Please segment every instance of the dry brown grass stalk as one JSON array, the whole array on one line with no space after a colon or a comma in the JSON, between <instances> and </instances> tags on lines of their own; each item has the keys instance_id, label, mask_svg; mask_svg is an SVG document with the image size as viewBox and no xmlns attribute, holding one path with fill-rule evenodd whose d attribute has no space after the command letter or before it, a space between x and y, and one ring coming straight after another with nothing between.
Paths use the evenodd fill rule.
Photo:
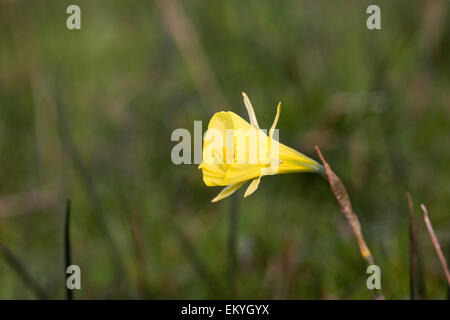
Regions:
<instances>
[{"instance_id":1,"label":"dry brown grass stalk","mask_svg":"<svg viewBox=\"0 0 450 320\"><path fill-rule=\"evenodd\" d=\"M191 19L184 9L182 4L177 0L160 0L156 2L160 10L163 21L168 33L180 51L183 57L197 89L206 106L213 111L218 111L212 106L224 105L225 100L212 70L210 66L208 58L204 50L198 33Z\"/></svg>"},{"instance_id":2,"label":"dry brown grass stalk","mask_svg":"<svg viewBox=\"0 0 450 320\"><path fill-rule=\"evenodd\" d=\"M433 229L428 213L426 206L423 204L421 204L421 207L424 213L424 220L432 241L433 245L435 249L445 274L446 279L449 286L450 286L450 274L447 263L444 256L440 245L437 237Z\"/></svg>"},{"instance_id":3,"label":"dry brown grass stalk","mask_svg":"<svg viewBox=\"0 0 450 320\"><path fill-rule=\"evenodd\" d=\"M325 168L326 173L331 190L336 199L338 204L348 223L356 239L360 252L362 256L366 261L369 265L373 265L374 261L373 257L365 241L364 237L362 233L361 226L358 217L354 211L353 211L350 199L346 189L344 185L340 179L332 170L330 166L326 161L317 145L315 148ZM378 299L384 299L383 295L380 291L380 294L375 297Z\"/></svg>"}]
</instances>

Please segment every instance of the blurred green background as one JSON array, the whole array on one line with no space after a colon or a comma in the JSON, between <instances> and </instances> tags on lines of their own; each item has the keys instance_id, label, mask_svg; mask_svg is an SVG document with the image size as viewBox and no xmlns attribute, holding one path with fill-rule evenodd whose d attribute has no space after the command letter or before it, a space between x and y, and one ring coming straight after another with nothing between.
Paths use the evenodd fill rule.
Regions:
<instances>
[{"instance_id":1,"label":"blurred green background","mask_svg":"<svg viewBox=\"0 0 450 320\"><path fill-rule=\"evenodd\" d=\"M82 289L75 292L76 299L107 298L188 299L219 298L268 299L372 299L372 293L366 288L366 267L345 220L327 186L317 174L280 175L264 178L257 193L244 200L241 189L236 197L213 204L209 202L221 189L205 187L198 165L174 165L170 159L172 130L183 127L193 132L193 120L202 120L204 130L213 113L220 110L232 110L247 119L240 91L246 91L252 101L261 127L270 128L278 100L284 103L279 123L280 141L318 160L313 147L317 144L348 189L355 210L359 215L366 240L382 273L381 284L387 299L409 299L409 255L407 191L413 196L426 298L445 299L446 287L441 267L425 229L419 204L425 203L445 253L450 243L450 116L449 1L436 1L197 1L4 1L0 1L0 249L0 299L37 298L35 283L48 298L63 299L65 294L63 235L65 200L72 198L72 262L81 267ZM382 30L366 29L366 8L371 4L381 5ZM81 30L66 29L66 7L72 3L81 7ZM11 262L18 262L32 280L29 286ZM236 235L230 237L230 226L237 217Z\"/></svg>"}]
</instances>

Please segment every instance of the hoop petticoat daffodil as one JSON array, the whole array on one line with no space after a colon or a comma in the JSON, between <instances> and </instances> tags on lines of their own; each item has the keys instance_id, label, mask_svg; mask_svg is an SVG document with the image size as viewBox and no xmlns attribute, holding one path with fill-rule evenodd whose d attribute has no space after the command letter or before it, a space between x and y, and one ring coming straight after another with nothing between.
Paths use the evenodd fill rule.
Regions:
<instances>
[{"instance_id":1,"label":"hoop petticoat daffodil","mask_svg":"<svg viewBox=\"0 0 450 320\"><path fill-rule=\"evenodd\" d=\"M208 186L226 186L211 202L216 202L231 195L247 181L252 180L244 195L246 197L257 191L262 176L298 172L324 172L322 165L297 151L278 142L273 135L277 133L275 129L280 115L281 103L278 104L276 116L268 135L260 129L251 102L243 91L244 102L250 118L250 124L232 111L214 113L210 121L204 139L202 161L199 167L202 171L204 183Z\"/></svg>"}]
</instances>

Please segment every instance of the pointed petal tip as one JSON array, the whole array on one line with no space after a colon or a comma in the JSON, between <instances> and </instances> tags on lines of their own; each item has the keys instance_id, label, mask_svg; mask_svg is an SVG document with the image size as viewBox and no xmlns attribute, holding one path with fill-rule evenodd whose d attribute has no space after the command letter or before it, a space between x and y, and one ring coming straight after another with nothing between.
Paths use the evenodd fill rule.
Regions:
<instances>
[{"instance_id":1,"label":"pointed petal tip","mask_svg":"<svg viewBox=\"0 0 450 320\"><path fill-rule=\"evenodd\" d=\"M251 195L258 189L261 178L261 176L260 176L252 181L248 187L244 194L244 198L246 198Z\"/></svg>"},{"instance_id":2,"label":"pointed petal tip","mask_svg":"<svg viewBox=\"0 0 450 320\"><path fill-rule=\"evenodd\" d=\"M231 195L232 194L242 186L246 181L242 181L234 184L229 185L222 189L222 190L215 198L210 201L213 202L217 202Z\"/></svg>"},{"instance_id":3,"label":"pointed petal tip","mask_svg":"<svg viewBox=\"0 0 450 320\"><path fill-rule=\"evenodd\" d=\"M277 110L276 115L274 119L274 121L269 131L269 137L272 138L278 122L280 116L281 110L281 102L279 102L277 106Z\"/></svg>"},{"instance_id":4,"label":"pointed petal tip","mask_svg":"<svg viewBox=\"0 0 450 320\"><path fill-rule=\"evenodd\" d=\"M244 104L246 108L249 115L249 118L251 125L259 129L259 125L257 120L256 117L253 106L252 105L249 98L248 97L245 92L242 92L243 100L244 100Z\"/></svg>"}]
</instances>

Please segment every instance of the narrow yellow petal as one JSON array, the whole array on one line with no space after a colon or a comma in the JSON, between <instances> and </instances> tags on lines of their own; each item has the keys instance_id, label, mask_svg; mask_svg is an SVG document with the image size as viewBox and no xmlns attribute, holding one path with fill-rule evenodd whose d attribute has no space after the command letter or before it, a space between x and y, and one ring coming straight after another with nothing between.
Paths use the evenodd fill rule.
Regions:
<instances>
[{"instance_id":1,"label":"narrow yellow petal","mask_svg":"<svg viewBox=\"0 0 450 320\"><path fill-rule=\"evenodd\" d=\"M248 97L245 92L242 92L243 97L245 106L246 106L247 112L248 112L251 125L259 129L259 127L254 110L252 105Z\"/></svg>"},{"instance_id":2,"label":"narrow yellow petal","mask_svg":"<svg viewBox=\"0 0 450 320\"><path fill-rule=\"evenodd\" d=\"M277 107L277 111L276 116L272 125L269 131L269 137L272 138L278 122L280 114L281 108L281 102L279 102Z\"/></svg>"},{"instance_id":3,"label":"narrow yellow petal","mask_svg":"<svg viewBox=\"0 0 450 320\"><path fill-rule=\"evenodd\" d=\"M210 201L213 202L217 202L231 195L232 194L242 186L246 181L244 181L234 184L228 186L223 189L222 190L215 198Z\"/></svg>"},{"instance_id":4,"label":"narrow yellow petal","mask_svg":"<svg viewBox=\"0 0 450 320\"><path fill-rule=\"evenodd\" d=\"M249 196L255 192L258 188L261 178L261 176L252 181L246 191L244 195L244 199L245 198Z\"/></svg>"}]
</instances>

